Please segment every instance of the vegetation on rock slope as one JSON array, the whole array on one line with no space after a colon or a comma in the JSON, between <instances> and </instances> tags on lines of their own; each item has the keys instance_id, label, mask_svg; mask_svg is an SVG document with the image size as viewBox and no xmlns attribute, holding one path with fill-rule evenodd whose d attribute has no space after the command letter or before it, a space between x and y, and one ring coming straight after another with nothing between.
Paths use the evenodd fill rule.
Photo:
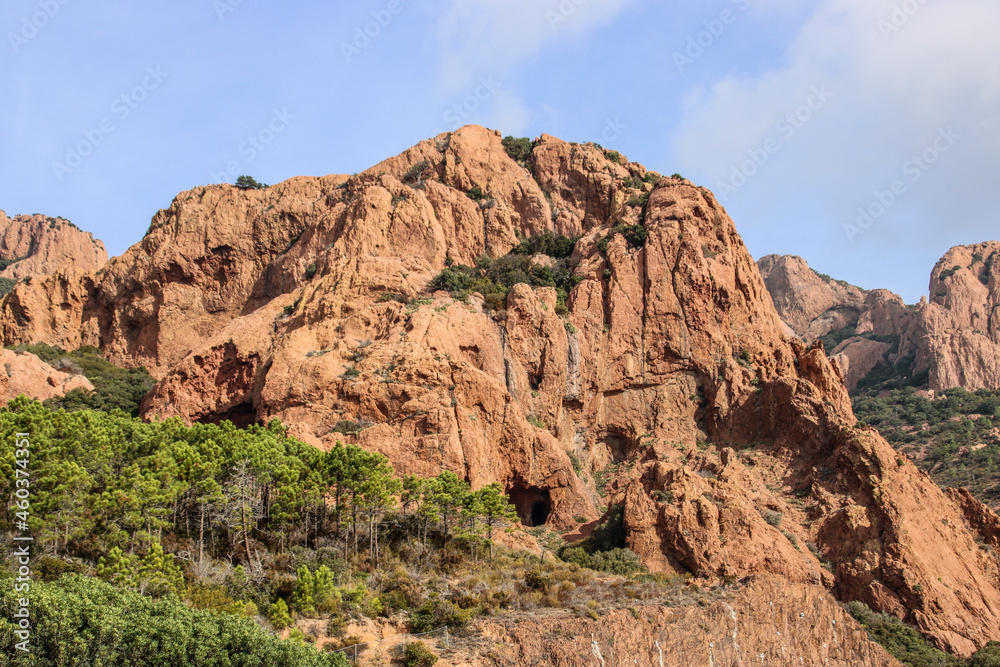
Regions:
<instances>
[{"instance_id":1,"label":"vegetation on rock slope","mask_svg":"<svg viewBox=\"0 0 1000 667\"><path fill-rule=\"evenodd\" d=\"M145 424L120 412L54 410L20 396L0 411L0 492L7 510L0 519L0 529L9 541L23 517L34 540L35 640L32 644L36 664L119 664L141 654L145 664L339 664L306 644L337 648L359 641L344 636L350 621L366 618L400 618L418 633L447 625L460 630L475 616L544 606L576 608L581 616L596 616L606 605L678 596L681 581L648 575L632 560L598 555L592 564L629 575L602 577L579 564L494 548L495 537L516 515L496 483L475 491L450 471L433 478L396 477L385 458L349 444L325 453L289 437L278 422L241 430L228 423L186 426L177 419ZM15 433L30 433L31 498L29 515L17 517ZM325 631L308 636L293 627L290 641L277 641L252 620L280 631L300 618L322 618ZM247 662L200 662L204 646L219 651L212 656L240 653ZM14 629L7 613L0 622L0 637L10 640ZM184 632L170 634L166 618L184 619ZM0 604L11 610L16 601L7 582ZM9 577L14 565L5 551L2 571ZM614 518L596 534L617 533ZM2 649L13 655L9 640Z\"/></svg>"},{"instance_id":2,"label":"vegetation on rock slope","mask_svg":"<svg viewBox=\"0 0 1000 667\"><path fill-rule=\"evenodd\" d=\"M981 390L968 392L960 388L952 389L933 397L912 387L881 392L873 391L856 392L853 401L855 416L862 422L876 427L891 445L924 469L943 487L966 487L979 499L995 508L1000 507L1000 397L1000 391Z\"/></svg>"}]
</instances>

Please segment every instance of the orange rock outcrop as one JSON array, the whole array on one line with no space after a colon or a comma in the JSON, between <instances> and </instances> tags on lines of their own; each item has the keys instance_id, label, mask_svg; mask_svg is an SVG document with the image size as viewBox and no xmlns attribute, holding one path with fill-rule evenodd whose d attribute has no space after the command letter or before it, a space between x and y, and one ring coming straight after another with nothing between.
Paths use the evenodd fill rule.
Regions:
<instances>
[{"instance_id":1,"label":"orange rock outcrop","mask_svg":"<svg viewBox=\"0 0 1000 667\"><path fill-rule=\"evenodd\" d=\"M71 266L85 270L98 270L107 262L108 256L102 242L94 238L92 234L81 230L65 219L48 217L39 214L29 215L15 215L12 219L0 210L0 259L12 262L0 272L0 277L18 280L29 277L46 275L67 266Z\"/></svg>"},{"instance_id":2,"label":"orange rock outcrop","mask_svg":"<svg viewBox=\"0 0 1000 667\"><path fill-rule=\"evenodd\" d=\"M477 486L498 480L509 491L524 521L568 529L603 516L610 502L624 505L629 544L652 569L719 577L772 574L790 586L822 586L841 600L859 599L914 622L942 646L966 655L995 636L1000 623L1000 564L988 549L996 516L972 499L949 497L869 429L857 429L842 377L822 351L788 335L758 270L726 213L709 191L678 179L646 183L647 170L597 148L541 136L525 167L508 157L497 133L471 125L418 145L353 177L296 178L257 192L219 184L184 192L155 217L147 237L97 272L66 271L20 285L0 303L0 331L5 342L45 342L69 348L92 343L121 365L145 365L160 381L143 403L143 414L246 423L279 418L298 436L321 447L348 439L389 456L397 471L429 474L447 467ZM569 295L566 315L557 314L555 289L515 286L496 312L475 293L464 301L426 286L450 262L472 265L480 255L504 256L523 238L550 230L580 236L573 257L580 282ZM613 229L642 224L648 236L637 248Z\"/></svg>"}]
</instances>

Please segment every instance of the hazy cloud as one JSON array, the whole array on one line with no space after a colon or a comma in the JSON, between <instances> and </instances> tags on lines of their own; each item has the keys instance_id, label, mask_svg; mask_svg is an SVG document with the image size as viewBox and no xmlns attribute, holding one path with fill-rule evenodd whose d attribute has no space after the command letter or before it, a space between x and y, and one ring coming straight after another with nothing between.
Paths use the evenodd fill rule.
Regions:
<instances>
[{"instance_id":1,"label":"hazy cloud","mask_svg":"<svg viewBox=\"0 0 1000 667\"><path fill-rule=\"evenodd\" d=\"M688 91L684 107L685 117L674 133L674 149L684 165L722 195L728 207L758 217L768 209L776 218L795 210L812 210L814 215L800 235L801 244L854 253L862 243L891 243L883 252L904 251L925 240L940 256L949 244L995 237L995 175L1000 172L1000 39L1000 6L993 0L822 0L788 47L783 66L748 78L729 77ZM875 223L852 237L848 229L859 213L898 180L907 186ZM832 97L818 108L802 111L815 87L826 87ZM935 161L914 180L910 160L925 153ZM949 129L960 138L935 157L933 148L943 146L938 134Z\"/></svg>"}]
</instances>

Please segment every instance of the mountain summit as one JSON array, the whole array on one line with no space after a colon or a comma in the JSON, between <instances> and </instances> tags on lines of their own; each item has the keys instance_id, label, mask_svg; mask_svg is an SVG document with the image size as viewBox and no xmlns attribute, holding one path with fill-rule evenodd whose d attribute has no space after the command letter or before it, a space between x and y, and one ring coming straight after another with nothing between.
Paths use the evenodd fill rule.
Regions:
<instances>
[{"instance_id":1,"label":"mountain summit","mask_svg":"<svg viewBox=\"0 0 1000 667\"><path fill-rule=\"evenodd\" d=\"M499 481L516 506L522 523L583 536L604 516L621 511L629 546L651 570L728 580L765 574L786 587L810 585L841 601L858 600L912 622L942 647L967 655L994 637L1000 622L1000 518L966 493L944 492L892 449L873 429L857 427L842 377L818 345L808 346L788 331L732 221L710 192L679 177L665 178L594 144L572 144L544 134L534 142L510 140L482 127L470 126L426 141L355 176L298 177L261 190L214 185L183 192L155 216L143 240L96 271L65 270L17 286L0 304L0 328L5 344L42 342L68 349L93 344L118 364L147 366L159 382L143 402L143 415L248 424L279 418L295 436L324 449L344 440L387 455L398 473L432 474L450 469L476 487Z\"/></svg>"}]
</instances>

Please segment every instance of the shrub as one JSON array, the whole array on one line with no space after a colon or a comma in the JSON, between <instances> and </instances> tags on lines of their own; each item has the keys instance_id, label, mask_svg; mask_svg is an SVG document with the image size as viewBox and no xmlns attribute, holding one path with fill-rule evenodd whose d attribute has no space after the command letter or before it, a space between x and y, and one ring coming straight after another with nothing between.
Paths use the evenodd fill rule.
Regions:
<instances>
[{"instance_id":1,"label":"shrub","mask_svg":"<svg viewBox=\"0 0 1000 667\"><path fill-rule=\"evenodd\" d=\"M32 634L27 665L157 665L215 667L235 664L310 667L343 667L349 663L341 656L323 656L311 645L281 640L260 628L254 621L243 616L191 608L176 596L156 600L128 591L123 591L97 579L68 574L55 583L37 582L32 583ZM0 643L12 649L17 640L14 634L15 626L7 614L0 618ZM12 609L17 595L11 586L4 586L0 593L0 607Z\"/></svg>"},{"instance_id":2,"label":"shrub","mask_svg":"<svg viewBox=\"0 0 1000 667\"><path fill-rule=\"evenodd\" d=\"M649 193L641 193L631 197L626 201L626 205L630 206L634 206L645 207L648 202L650 195Z\"/></svg>"},{"instance_id":3,"label":"shrub","mask_svg":"<svg viewBox=\"0 0 1000 667\"><path fill-rule=\"evenodd\" d=\"M334 427L332 431L336 433L338 432L347 435L355 435L361 432L364 428L361 422L359 422L348 420L340 420Z\"/></svg>"},{"instance_id":4,"label":"shrub","mask_svg":"<svg viewBox=\"0 0 1000 667\"><path fill-rule=\"evenodd\" d=\"M954 265L951 269L943 270L939 275L939 279L943 281L953 275L963 267L958 265Z\"/></svg>"},{"instance_id":5,"label":"shrub","mask_svg":"<svg viewBox=\"0 0 1000 667\"><path fill-rule=\"evenodd\" d=\"M533 146L531 140L526 137L516 138L512 136L507 136L502 139L502 144L507 154L514 160L523 166L533 150Z\"/></svg>"},{"instance_id":6,"label":"shrub","mask_svg":"<svg viewBox=\"0 0 1000 667\"><path fill-rule=\"evenodd\" d=\"M990 641L973 655L969 663L968 667L1000 667L1000 641Z\"/></svg>"},{"instance_id":7,"label":"shrub","mask_svg":"<svg viewBox=\"0 0 1000 667\"><path fill-rule=\"evenodd\" d=\"M253 177L246 175L240 175L235 182L235 187L241 190L248 190L252 189L257 190L264 189L268 187L267 185L257 181Z\"/></svg>"},{"instance_id":8,"label":"shrub","mask_svg":"<svg viewBox=\"0 0 1000 667\"><path fill-rule=\"evenodd\" d=\"M591 555L589 568L624 576L645 570L637 554L626 548L616 548L608 551L599 551Z\"/></svg>"},{"instance_id":9,"label":"shrub","mask_svg":"<svg viewBox=\"0 0 1000 667\"><path fill-rule=\"evenodd\" d=\"M643 179L647 183L655 183L659 181L663 176L657 172L653 171L648 171Z\"/></svg>"},{"instance_id":10,"label":"shrub","mask_svg":"<svg viewBox=\"0 0 1000 667\"><path fill-rule=\"evenodd\" d=\"M547 231L541 234L524 240L510 252L515 254L524 255L544 254L557 259L564 259L571 256L579 236L567 237L561 234L555 234L551 231Z\"/></svg>"},{"instance_id":11,"label":"shrub","mask_svg":"<svg viewBox=\"0 0 1000 667\"><path fill-rule=\"evenodd\" d=\"M61 397L45 400L44 405L51 408L72 411L87 409L103 410L108 412L118 409L137 417L142 399L155 384L154 378L142 367L129 369L118 367L104 359L100 351L93 346L85 346L68 353L59 348L40 344L15 348L35 354L58 369L82 374L94 385L94 392L76 388Z\"/></svg>"},{"instance_id":12,"label":"shrub","mask_svg":"<svg viewBox=\"0 0 1000 667\"><path fill-rule=\"evenodd\" d=\"M418 633L430 632L445 626L453 628L459 628L464 626L470 621L477 609L462 609L451 601L439 599L435 594L420 607L410 612L409 620L413 632Z\"/></svg>"},{"instance_id":13,"label":"shrub","mask_svg":"<svg viewBox=\"0 0 1000 667\"><path fill-rule=\"evenodd\" d=\"M405 667L430 667L438 661L438 657L421 641L406 643L403 654L404 660Z\"/></svg>"},{"instance_id":14,"label":"shrub","mask_svg":"<svg viewBox=\"0 0 1000 667\"><path fill-rule=\"evenodd\" d=\"M782 523L783 517L783 513L767 509L765 509L760 512L761 515L768 524L777 528Z\"/></svg>"},{"instance_id":15,"label":"shrub","mask_svg":"<svg viewBox=\"0 0 1000 667\"><path fill-rule=\"evenodd\" d=\"M615 163L622 163L622 158L621 154L617 151L613 151L607 150L609 151L605 151L605 157L611 161Z\"/></svg>"},{"instance_id":16,"label":"shrub","mask_svg":"<svg viewBox=\"0 0 1000 667\"><path fill-rule=\"evenodd\" d=\"M14 258L6 259L0 259L0 271L1 271L18 262L26 258L27 257L22 256Z\"/></svg>"},{"instance_id":17,"label":"shrub","mask_svg":"<svg viewBox=\"0 0 1000 667\"><path fill-rule=\"evenodd\" d=\"M675 180L684 180L684 177L679 173L675 173L673 174L672 174L671 178Z\"/></svg>"},{"instance_id":18,"label":"shrub","mask_svg":"<svg viewBox=\"0 0 1000 667\"><path fill-rule=\"evenodd\" d=\"M317 266L315 263L311 263L306 267L305 274L307 279L311 280L315 275L317 271Z\"/></svg>"},{"instance_id":19,"label":"shrub","mask_svg":"<svg viewBox=\"0 0 1000 667\"><path fill-rule=\"evenodd\" d=\"M0 296L6 295L12 291L16 285L18 281L14 279L5 277L0 277Z\"/></svg>"},{"instance_id":20,"label":"shrub","mask_svg":"<svg viewBox=\"0 0 1000 667\"><path fill-rule=\"evenodd\" d=\"M529 257L515 253L494 260L484 256L477 260L475 267L454 264L446 268L428 283L428 289L448 291L457 298L464 298L472 292L479 292L484 298L486 309L501 309L504 305L510 288L519 283L525 283L534 287L549 286L557 289L557 307L564 306L568 293L580 280L572 275L568 262L562 261L551 267L534 264Z\"/></svg>"},{"instance_id":21,"label":"shrub","mask_svg":"<svg viewBox=\"0 0 1000 667\"><path fill-rule=\"evenodd\" d=\"M467 196L474 201L480 202L487 198L487 195L483 192L481 188L477 186L473 186L471 189L466 192Z\"/></svg>"},{"instance_id":22,"label":"shrub","mask_svg":"<svg viewBox=\"0 0 1000 667\"><path fill-rule=\"evenodd\" d=\"M426 177L426 173L431 167L429 161L424 160L410 167L403 177L402 182L408 184L418 183Z\"/></svg>"},{"instance_id":23,"label":"shrub","mask_svg":"<svg viewBox=\"0 0 1000 667\"><path fill-rule=\"evenodd\" d=\"M394 293L388 292L384 292L377 300L378 304L379 303L394 301L404 304L404 305L409 303L409 301L405 295Z\"/></svg>"},{"instance_id":24,"label":"shrub","mask_svg":"<svg viewBox=\"0 0 1000 667\"><path fill-rule=\"evenodd\" d=\"M873 639L897 659L910 667L936 667L953 665L957 667L961 664L957 659L935 648L915 629L906 625L894 616L874 612L863 603L855 601L847 605L848 612L857 620Z\"/></svg>"},{"instance_id":25,"label":"shrub","mask_svg":"<svg viewBox=\"0 0 1000 667\"><path fill-rule=\"evenodd\" d=\"M602 239L598 243L598 248L602 254L606 254L610 239L616 234L622 234L631 247L638 248L643 247L648 237L648 233L644 226L640 224L634 225L619 225L615 227Z\"/></svg>"}]
</instances>

